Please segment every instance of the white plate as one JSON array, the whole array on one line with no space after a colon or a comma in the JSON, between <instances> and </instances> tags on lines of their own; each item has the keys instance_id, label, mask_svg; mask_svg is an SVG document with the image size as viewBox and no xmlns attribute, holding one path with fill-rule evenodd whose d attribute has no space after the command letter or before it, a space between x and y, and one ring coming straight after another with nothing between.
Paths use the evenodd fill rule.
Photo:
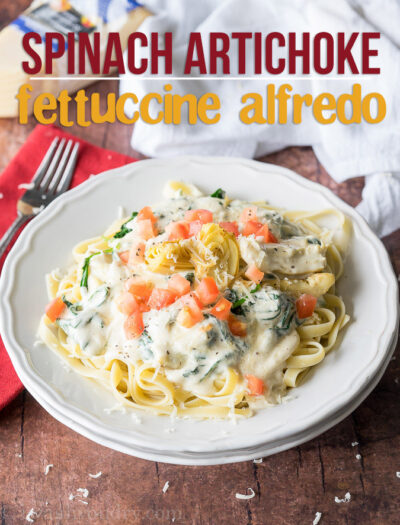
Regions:
<instances>
[{"instance_id":1,"label":"white plate","mask_svg":"<svg viewBox=\"0 0 400 525\"><path fill-rule=\"evenodd\" d=\"M398 312L397 282L384 247L356 212L326 189L283 168L247 160L226 158L186 158L141 161L97 176L56 200L24 230L6 261L0 281L0 296L2 336L17 373L28 390L60 421L97 442L133 455L177 463L204 464L249 459L259 450L271 453L289 447L316 435L344 417L364 398L379 378L388 361L397 332ZM339 290L353 320L345 330L342 342L310 374L302 386L292 391L292 400L279 406L261 411L251 418L239 422L175 420L140 413L141 424L136 422L131 412L107 414L103 409L116 405L113 396L90 380L84 379L63 367L60 358L42 346L33 346L38 322L47 300L43 275L54 267L64 267L70 260L71 249L79 240L99 234L115 219L118 206L123 205L128 212L161 199L162 185L171 178L192 182L209 192L221 186L232 196L253 200L267 199L272 205L295 209L318 209L335 206L353 219L354 231L344 275L340 282Z\"/></svg>"}]
</instances>

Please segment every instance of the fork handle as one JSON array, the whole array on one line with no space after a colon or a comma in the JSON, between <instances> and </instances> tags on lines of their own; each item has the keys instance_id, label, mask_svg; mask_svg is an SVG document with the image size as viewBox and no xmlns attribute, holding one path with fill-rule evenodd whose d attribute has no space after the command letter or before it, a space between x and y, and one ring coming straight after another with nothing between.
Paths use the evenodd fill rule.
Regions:
<instances>
[{"instance_id":1,"label":"fork handle","mask_svg":"<svg viewBox=\"0 0 400 525\"><path fill-rule=\"evenodd\" d=\"M5 233L0 241L0 259L10 243L21 226L25 224L33 215L26 215L19 212L18 213L17 217L9 228Z\"/></svg>"}]
</instances>

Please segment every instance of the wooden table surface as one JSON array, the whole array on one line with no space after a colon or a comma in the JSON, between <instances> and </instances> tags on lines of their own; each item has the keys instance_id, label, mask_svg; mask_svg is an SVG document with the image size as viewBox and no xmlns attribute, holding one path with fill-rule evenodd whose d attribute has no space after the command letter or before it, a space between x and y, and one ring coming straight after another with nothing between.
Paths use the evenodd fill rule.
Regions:
<instances>
[{"instance_id":1,"label":"wooden table surface","mask_svg":"<svg viewBox=\"0 0 400 525\"><path fill-rule=\"evenodd\" d=\"M398 400L400 385L399 348L378 386L353 414L336 426L312 441L282 453L264 459L262 463L246 462L221 466L199 467L178 466L141 460L102 447L77 434L55 420L26 391L0 413L0 508L1 525L23 524L31 507L40 515L34 523L75 524L213 524L283 525L312 524L317 512L322 512L320 524L400 524L400 479L396 474L400 469L400 414ZM286 149L258 160L291 168L303 176L327 186L348 203L355 205L360 201L363 182L362 177L337 185L320 164L309 147ZM129 146L131 127L116 123L81 128L73 127L69 131L98 145L134 156L139 156ZM0 123L0 171L4 168L23 143L35 125L32 120L24 127L12 119L2 119ZM397 275L400 271L400 231L384 239ZM0 2L0 23L5 23L30 2L19 0L12 3ZM102 81L87 90L104 93L117 89L117 83ZM257 495L248 501L236 500L235 492L245 492L250 486ZM90 492L84 504L77 498L70 501L69 494L76 494L78 488L86 488ZM335 496L342 498L349 491L352 499L347 503L335 503ZM100 471L103 475L95 480L88 476ZM48 463L53 465L47 476L44 469ZM165 494L162 490L167 480L170 486Z\"/></svg>"}]
</instances>

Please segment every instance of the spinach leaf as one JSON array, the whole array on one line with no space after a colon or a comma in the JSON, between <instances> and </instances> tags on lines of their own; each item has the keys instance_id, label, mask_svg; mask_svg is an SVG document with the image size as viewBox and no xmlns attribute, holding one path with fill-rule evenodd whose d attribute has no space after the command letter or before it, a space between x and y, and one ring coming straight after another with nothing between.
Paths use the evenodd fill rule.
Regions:
<instances>
[{"instance_id":1,"label":"spinach leaf","mask_svg":"<svg viewBox=\"0 0 400 525\"><path fill-rule=\"evenodd\" d=\"M226 289L223 294L226 299L232 303L234 303L238 298L237 292L231 289Z\"/></svg>"},{"instance_id":2,"label":"spinach leaf","mask_svg":"<svg viewBox=\"0 0 400 525\"><path fill-rule=\"evenodd\" d=\"M191 375L195 375L199 373L200 369L200 366L204 366L205 365L202 365L198 366L192 370L187 371L182 374L185 378L189 377Z\"/></svg>"},{"instance_id":3,"label":"spinach leaf","mask_svg":"<svg viewBox=\"0 0 400 525\"><path fill-rule=\"evenodd\" d=\"M113 250L114 249L110 248L103 251L96 252L85 258L83 267L82 268L82 276L80 284L81 287L87 288L88 286L89 266L91 258L97 255L104 253L112 253Z\"/></svg>"},{"instance_id":4,"label":"spinach leaf","mask_svg":"<svg viewBox=\"0 0 400 525\"><path fill-rule=\"evenodd\" d=\"M246 298L244 298L246 297L242 298L234 302L232 306L232 309L234 309L240 306L245 302Z\"/></svg>"},{"instance_id":5,"label":"spinach leaf","mask_svg":"<svg viewBox=\"0 0 400 525\"><path fill-rule=\"evenodd\" d=\"M314 244L321 245L321 241L317 238L308 238L307 241L309 244Z\"/></svg>"},{"instance_id":6,"label":"spinach leaf","mask_svg":"<svg viewBox=\"0 0 400 525\"><path fill-rule=\"evenodd\" d=\"M222 199L225 197L226 193L225 191L220 188L218 188L215 192L210 195L212 197Z\"/></svg>"},{"instance_id":7,"label":"spinach leaf","mask_svg":"<svg viewBox=\"0 0 400 525\"><path fill-rule=\"evenodd\" d=\"M124 237L124 236L132 231L132 229L127 227L126 224L128 223L138 215L138 212L133 212L128 220L124 223L122 225L120 229L113 237L113 238L118 239Z\"/></svg>"},{"instance_id":8,"label":"spinach leaf","mask_svg":"<svg viewBox=\"0 0 400 525\"><path fill-rule=\"evenodd\" d=\"M185 276L186 280L188 280L192 285L194 282L194 273L190 272L192 273L187 273Z\"/></svg>"},{"instance_id":9,"label":"spinach leaf","mask_svg":"<svg viewBox=\"0 0 400 525\"><path fill-rule=\"evenodd\" d=\"M99 286L101 287L97 288L89 298L88 301L89 302L91 307L98 307L102 305L108 297L110 289L106 286Z\"/></svg>"},{"instance_id":10,"label":"spinach leaf","mask_svg":"<svg viewBox=\"0 0 400 525\"><path fill-rule=\"evenodd\" d=\"M287 301L284 311L281 318L278 323L274 328L278 336L286 335L290 328L293 319L295 315L294 308L293 304L289 301Z\"/></svg>"},{"instance_id":11,"label":"spinach leaf","mask_svg":"<svg viewBox=\"0 0 400 525\"><path fill-rule=\"evenodd\" d=\"M82 307L79 302L73 303L72 303L65 298L65 294L64 296L63 294L62 299L64 303L67 307L74 315L78 315L78 312L82 310Z\"/></svg>"},{"instance_id":12,"label":"spinach leaf","mask_svg":"<svg viewBox=\"0 0 400 525\"><path fill-rule=\"evenodd\" d=\"M65 298L65 295L63 295L62 298L62 300L69 310L73 305L73 303L72 303Z\"/></svg>"},{"instance_id":13,"label":"spinach leaf","mask_svg":"<svg viewBox=\"0 0 400 525\"><path fill-rule=\"evenodd\" d=\"M150 346L153 341L151 337L148 333L146 329L145 329L142 334L138 342L138 346L140 350L141 354L142 357L144 361L153 359L154 358L154 354L150 347Z\"/></svg>"},{"instance_id":14,"label":"spinach leaf","mask_svg":"<svg viewBox=\"0 0 400 525\"><path fill-rule=\"evenodd\" d=\"M225 355L225 356L217 360L201 378L199 382L201 382L209 376L214 372L215 372L221 362L225 360L228 360L234 356L234 353L232 352Z\"/></svg>"},{"instance_id":15,"label":"spinach leaf","mask_svg":"<svg viewBox=\"0 0 400 525\"><path fill-rule=\"evenodd\" d=\"M237 315L244 315L244 311L242 307L243 303L247 300L246 299L245 297L234 302L231 308L231 312Z\"/></svg>"}]
</instances>

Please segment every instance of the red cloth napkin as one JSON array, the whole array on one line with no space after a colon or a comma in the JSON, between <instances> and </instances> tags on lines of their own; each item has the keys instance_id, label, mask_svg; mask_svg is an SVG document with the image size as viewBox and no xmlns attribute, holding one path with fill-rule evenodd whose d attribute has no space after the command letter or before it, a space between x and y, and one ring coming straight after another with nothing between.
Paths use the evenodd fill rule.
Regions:
<instances>
[{"instance_id":1,"label":"red cloth napkin","mask_svg":"<svg viewBox=\"0 0 400 525\"><path fill-rule=\"evenodd\" d=\"M95 174L133 162L137 160L125 155L97 147L71 135L54 126L37 125L25 143L0 176L0 195L2 194L0 201L0 237L3 235L16 217L16 202L26 189L18 188L21 183L29 183L54 137L64 137L68 139L72 138L81 143L78 160L72 182L72 187L76 186L88 178L91 174ZM0 410L14 398L24 387L15 372L3 344L0 338ZM0 262L0 272L3 265L5 257Z\"/></svg>"}]
</instances>

